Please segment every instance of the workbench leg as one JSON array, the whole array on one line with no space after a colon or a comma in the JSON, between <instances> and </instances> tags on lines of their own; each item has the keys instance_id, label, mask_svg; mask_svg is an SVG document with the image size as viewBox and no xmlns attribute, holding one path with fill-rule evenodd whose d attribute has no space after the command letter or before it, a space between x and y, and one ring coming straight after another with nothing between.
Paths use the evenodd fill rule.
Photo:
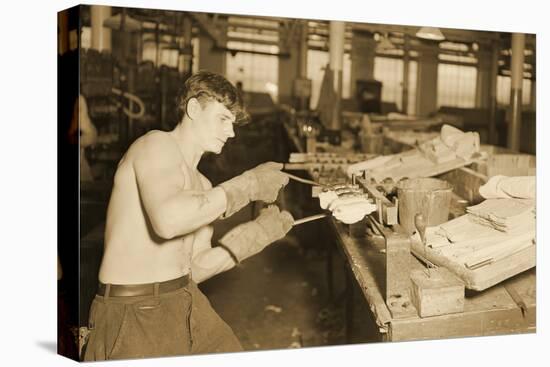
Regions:
<instances>
[{"instance_id":1,"label":"workbench leg","mask_svg":"<svg viewBox=\"0 0 550 367\"><path fill-rule=\"evenodd\" d=\"M352 342L353 332L354 304L354 295L352 275L351 275L349 269L346 273L346 306L346 343L348 344Z\"/></svg>"}]
</instances>

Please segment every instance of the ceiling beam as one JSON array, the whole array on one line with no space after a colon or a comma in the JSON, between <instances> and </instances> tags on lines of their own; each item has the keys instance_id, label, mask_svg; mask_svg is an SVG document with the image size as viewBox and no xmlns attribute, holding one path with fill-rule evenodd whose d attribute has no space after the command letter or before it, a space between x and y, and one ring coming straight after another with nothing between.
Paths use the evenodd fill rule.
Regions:
<instances>
[{"instance_id":1,"label":"ceiling beam","mask_svg":"<svg viewBox=\"0 0 550 367\"><path fill-rule=\"evenodd\" d=\"M219 20L216 20L216 22L207 15L207 13L202 13L190 12L189 14L191 15L201 29L214 41L216 46L224 47L227 39L225 30L225 26L219 24Z\"/></svg>"}]
</instances>

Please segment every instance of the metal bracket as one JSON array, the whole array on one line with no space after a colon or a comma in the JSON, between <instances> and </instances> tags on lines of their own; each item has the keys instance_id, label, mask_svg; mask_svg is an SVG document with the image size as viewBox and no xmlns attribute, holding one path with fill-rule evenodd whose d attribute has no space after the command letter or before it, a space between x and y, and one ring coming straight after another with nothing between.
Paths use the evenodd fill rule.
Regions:
<instances>
[{"instance_id":1,"label":"metal bracket","mask_svg":"<svg viewBox=\"0 0 550 367\"><path fill-rule=\"evenodd\" d=\"M367 191L375 200L377 204L378 208L376 215L379 223L384 224L390 226L398 224L398 206L397 199L393 202L386 198L386 196L377 189L374 185L370 184L364 179L357 178L357 180Z\"/></svg>"},{"instance_id":2,"label":"metal bracket","mask_svg":"<svg viewBox=\"0 0 550 367\"><path fill-rule=\"evenodd\" d=\"M384 293L386 304L393 318L397 319L413 317L417 315L417 311L410 299L411 246L410 239L407 235L384 228L383 225L371 216L368 216L369 221L376 231L380 233L385 239L385 253L386 257L385 266L385 276Z\"/></svg>"}]
</instances>

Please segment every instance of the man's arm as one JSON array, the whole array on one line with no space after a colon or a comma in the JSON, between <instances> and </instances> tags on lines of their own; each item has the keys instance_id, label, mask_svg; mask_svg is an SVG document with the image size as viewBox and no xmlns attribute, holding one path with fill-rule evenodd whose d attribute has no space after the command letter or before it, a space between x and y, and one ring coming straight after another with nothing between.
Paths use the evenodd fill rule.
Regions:
<instances>
[{"instance_id":1,"label":"man's arm","mask_svg":"<svg viewBox=\"0 0 550 367\"><path fill-rule=\"evenodd\" d=\"M211 248L211 242L208 241L200 243L195 242L192 258L191 269L192 280L199 283L227 270L233 268L236 264L227 251L218 247Z\"/></svg>"},{"instance_id":2,"label":"man's arm","mask_svg":"<svg viewBox=\"0 0 550 367\"><path fill-rule=\"evenodd\" d=\"M192 277L196 282L200 282L209 278L217 274L230 269L238 263L260 252L266 247L277 240L282 239L291 228L294 221L290 213L284 211L280 212L276 206L271 206L260 211L260 214L255 220L244 223L237 226L224 235L219 241L220 247L211 248L210 240L204 241L199 238L196 238L192 259Z\"/></svg>"},{"instance_id":3,"label":"man's arm","mask_svg":"<svg viewBox=\"0 0 550 367\"><path fill-rule=\"evenodd\" d=\"M165 239L169 239L190 233L203 226L212 222L223 214L226 208L226 197L223 189L218 187L205 191L189 190L184 188L185 177L180 167L184 164L181 153L171 137L159 132L146 135L137 147L133 165L135 172L141 200L153 228L157 235Z\"/></svg>"},{"instance_id":4,"label":"man's arm","mask_svg":"<svg viewBox=\"0 0 550 367\"><path fill-rule=\"evenodd\" d=\"M212 248L211 241L213 230L212 226L208 226L196 232L193 245L193 251L191 261L191 273L193 281L199 283L234 267L236 263L231 257L228 252L220 248ZM204 175L199 174L204 189L209 190L212 188L212 184Z\"/></svg>"}]
</instances>

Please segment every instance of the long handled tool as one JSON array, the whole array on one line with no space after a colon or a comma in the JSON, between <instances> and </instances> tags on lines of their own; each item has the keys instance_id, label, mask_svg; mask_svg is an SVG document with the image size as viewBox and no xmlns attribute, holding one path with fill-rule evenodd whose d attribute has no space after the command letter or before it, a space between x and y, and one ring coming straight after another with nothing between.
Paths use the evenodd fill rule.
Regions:
<instances>
[{"instance_id":1,"label":"long handled tool","mask_svg":"<svg viewBox=\"0 0 550 367\"><path fill-rule=\"evenodd\" d=\"M323 218L324 218L328 215L325 213L321 213L323 214L319 214L302 218L294 221L293 226L316 220Z\"/></svg>"},{"instance_id":2,"label":"long handled tool","mask_svg":"<svg viewBox=\"0 0 550 367\"><path fill-rule=\"evenodd\" d=\"M314 186L326 187L328 186L319 183L315 181L299 177L289 173L285 172L284 172L289 178L302 183Z\"/></svg>"}]
</instances>

